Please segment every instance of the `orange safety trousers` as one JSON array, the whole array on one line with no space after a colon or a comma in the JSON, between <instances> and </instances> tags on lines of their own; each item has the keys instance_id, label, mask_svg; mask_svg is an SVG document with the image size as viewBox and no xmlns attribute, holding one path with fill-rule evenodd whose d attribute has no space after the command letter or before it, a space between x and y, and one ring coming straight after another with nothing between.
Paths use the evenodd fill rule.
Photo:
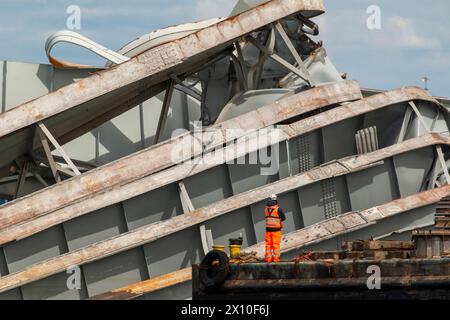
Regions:
<instances>
[{"instance_id":1,"label":"orange safety trousers","mask_svg":"<svg viewBox=\"0 0 450 320\"><path fill-rule=\"evenodd\" d=\"M265 255L265 262L279 262L280 260L280 247L282 235L282 231L269 232L271 231L266 231L265 244L266 248Z\"/></svg>"}]
</instances>

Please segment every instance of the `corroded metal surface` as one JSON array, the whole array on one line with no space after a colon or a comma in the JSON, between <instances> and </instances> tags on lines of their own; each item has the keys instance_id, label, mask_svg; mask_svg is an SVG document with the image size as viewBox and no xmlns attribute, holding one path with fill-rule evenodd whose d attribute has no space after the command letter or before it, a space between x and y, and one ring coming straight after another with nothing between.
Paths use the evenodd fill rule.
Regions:
<instances>
[{"instance_id":1,"label":"corroded metal surface","mask_svg":"<svg viewBox=\"0 0 450 320\"><path fill-rule=\"evenodd\" d=\"M288 178L282 180L233 197L211 205L199 210L192 212L192 214L199 212L210 210L217 211L217 207L223 208L222 211L209 217L209 219L224 213L229 212L243 206L252 204L265 199L267 195L276 192L284 192L296 189L327 178L341 175L362 170L386 158L428 146L441 144L446 145L450 144L450 136L446 134L431 134L405 141L403 143L379 150L372 153L342 159L313 169L303 174ZM57 211L36 219L15 225L5 229L0 233L0 244L2 244L28 236L58 223L68 220L69 217ZM157 176L167 175L166 171ZM185 227L191 226L191 223Z\"/></svg>"},{"instance_id":2,"label":"corroded metal surface","mask_svg":"<svg viewBox=\"0 0 450 320\"><path fill-rule=\"evenodd\" d=\"M363 288L367 287L367 277L362 277L360 278L326 279L312 279L294 280L288 279L260 280L256 281L252 280L234 280L226 281L223 286L223 290L257 290L259 291L288 290L296 289L301 290L306 290L326 288L330 289L338 287L349 288L354 288L358 287ZM415 286L432 286L436 287L441 286L450 287L450 276L403 276L391 277L387 276L383 278L384 288Z\"/></svg>"},{"instance_id":3,"label":"corroded metal surface","mask_svg":"<svg viewBox=\"0 0 450 320\"><path fill-rule=\"evenodd\" d=\"M407 241L394 241L370 240L368 241L360 240L358 241L352 241L344 242L341 247L347 251L354 251L377 250L383 250L387 251L392 250L414 250L414 242L410 241L406 242Z\"/></svg>"},{"instance_id":4,"label":"corroded metal surface","mask_svg":"<svg viewBox=\"0 0 450 320\"><path fill-rule=\"evenodd\" d=\"M249 133L245 130L255 130L263 128L323 107L345 102L357 100L362 97L357 82L349 81L314 88L304 92L286 97L274 103L217 125L203 133L203 141L199 141L195 134L187 133L89 172L81 176L68 180L12 202L0 208L0 230L15 224L19 224L51 212L55 221L62 222L74 217L106 206L112 201L116 203L124 199L124 194L118 196L116 189L126 192L125 198L130 198L164 185L178 180L211 167L208 163L215 163L209 161L204 165L199 165L194 161L184 164L182 170L178 171L174 177L167 171L156 176L151 176L146 179L150 184L142 180L142 178L169 167L178 162L190 159L192 155L199 155L205 150L220 146ZM99 201L95 196L99 193L107 198ZM227 129L245 129L243 130L229 130ZM73 207L66 208L72 203ZM222 162L224 157L219 157ZM174 150L180 151L175 154ZM64 207L65 213L61 212ZM136 180L135 184L130 183Z\"/></svg>"},{"instance_id":5,"label":"corroded metal surface","mask_svg":"<svg viewBox=\"0 0 450 320\"><path fill-rule=\"evenodd\" d=\"M172 286L186 282L190 281L192 278L192 268L187 268L172 273L166 274L162 276L157 277L122 288L111 291L91 298L93 300L128 300L135 299L143 295L163 289Z\"/></svg>"},{"instance_id":6,"label":"corroded metal surface","mask_svg":"<svg viewBox=\"0 0 450 320\"><path fill-rule=\"evenodd\" d=\"M430 258L444 256L450 257L450 200L448 197L442 199L437 205L435 217L435 224L430 228L414 230L412 235L416 245L415 252L415 256L422 258Z\"/></svg>"},{"instance_id":7,"label":"corroded metal surface","mask_svg":"<svg viewBox=\"0 0 450 320\"><path fill-rule=\"evenodd\" d=\"M250 204L266 199L267 194L292 190L306 184L340 174L333 170L341 170L341 175L350 171L346 167L336 162L312 170L317 174L312 175L308 173L285 179L271 184L227 199L183 215L142 227L115 237L33 265L22 271L0 278L0 292L8 290L49 276L63 271L70 266L84 264L119 253L179 231ZM438 202L444 197L450 195L450 186L442 187L397 200L366 210L344 214L298 231L284 236L282 246L284 252L327 239L368 226L382 219L410 210ZM353 166L353 170L359 170L371 163L378 161L387 155L407 152L415 146L420 148L422 139L433 145L433 137L437 138L434 143L441 143L448 140L448 135L434 134L406 141L390 148L390 154L385 148L363 157L353 157L341 162L350 164L356 162L362 167ZM257 251L262 257L263 244L261 243L244 251ZM357 162L359 158L366 159L366 162Z\"/></svg>"},{"instance_id":8,"label":"corroded metal surface","mask_svg":"<svg viewBox=\"0 0 450 320\"><path fill-rule=\"evenodd\" d=\"M229 276L217 292L206 294L201 290L198 277L198 267L194 265L194 299L242 298L260 298L265 299L285 293L287 297L293 297L310 299L319 298L334 299L371 297L376 298L396 297L411 298L428 295L428 299L434 296L441 298L449 298L450 278L450 259L435 260L416 259L376 260L357 260L339 261L333 264L328 264L321 262L295 262L275 264L261 264L231 265ZM368 278L367 271L369 267L374 265L379 266L382 271L382 283L381 290L368 290L367 282ZM437 295L429 295L434 291ZM422 296L419 292L427 293Z\"/></svg>"},{"instance_id":9,"label":"corroded metal surface","mask_svg":"<svg viewBox=\"0 0 450 320\"><path fill-rule=\"evenodd\" d=\"M48 214L52 215L35 223L40 226L32 226L29 232L22 231L23 234L29 235L59 223L144 193L223 163L224 156L219 154L218 159L209 159L203 162L211 165L198 165L195 161L186 163L155 175L151 175L183 160L189 159L192 154L200 154L205 149L192 134L185 134L92 171L10 203L0 209L0 230ZM286 103L282 101L219 124L215 128L220 129L204 133L204 141L208 143L208 149L233 140L236 136L225 133L226 129L239 128L261 128L293 116L334 102L356 98L357 85L353 83L332 85L330 90L316 88L287 98ZM394 104L411 100L422 100L437 103L427 92L418 88L404 88L380 94L339 107L330 110L294 123L281 129L274 139L268 140L272 143L281 142L341 121ZM178 159L173 159L173 150L179 150ZM235 145L227 149L235 155ZM329 99L323 100L324 92ZM304 94L310 98L303 101Z\"/></svg>"},{"instance_id":10,"label":"corroded metal surface","mask_svg":"<svg viewBox=\"0 0 450 320\"><path fill-rule=\"evenodd\" d=\"M7 263L6 276L0 277L0 293L22 286L22 290L12 290L26 299L31 286L26 285L48 277L44 282L50 283L70 266L83 265L83 287L80 296L92 295L119 287L117 280L123 273L95 282L87 268L99 269L104 277L106 258L114 255L116 259L143 249L134 262L146 270L132 278L120 279L122 285L143 280L154 274L171 271L178 264L163 258L153 262L159 250L169 255L170 245L162 245L166 237L173 241L191 231L198 232L198 224L217 224L220 216L246 211L251 214L249 225L254 224L254 231L246 242L257 243L264 226L255 218L257 207L271 193L308 197L317 185L312 184L363 171L362 176L387 169L394 170L393 179L386 182L397 190L381 200L359 205L349 200L339 212L382 204L370 209L346 213L284 236L282 247L285 253L325 240L377 224L381 220L404 213L408 215L418 208L429 206L450 193L450 186L445 186L386 203L390 200L417 192L420 188L404 188L405 184L431 175L429 187L441 186L439 164L450 182L441 146L450 146L450 136L446 134L431 134L403 141L407 137L420 135L423 130L441 132L448 130L448 111L426 92L418 88L404 88L378 94L363 100L357 82L343 81L332 65L328 66L330 80L319 83L338 82L331 85L309 89L298 94L290 93L275 103L211 127L216 130L203 132L202 140L196 135L188 133L31 195L0 208L0 245L4 245L1 256ZM42 148L34 132L36 123L44 122L59 142L65 143L142 102L168 86L172 89L178 75L183 78L202 69L205 63L219 60L242 47L236 42L244 39L253 43L269 56L270 52L247 36L257 31L263 36L268 26L275 32L275 26L300 68L304 69L302 60L279 21L300 12L299 20L319 15L323 10L322 0L273 0L230 18L218 20L191 34L160 42L131 59L105 71L15 108L0 117L0 167L21 156ZM206 200L207 206L196 210L183 184L184 180L211 168L227 169L224 163L280 142L286 142L287 168L276 178L281 180L258 188L256 183L240 189L233 180L231 169L227 173L232 191L218 200ZM181 183L181 209L185 214L150 224L159 217L148 217L134 229L130 222L126 208L133 200L121 203L125 220L116 223L121 231L101 234L90 232L79 219L66 224L62 224L88 213L95 221L98 210L163 187L176 188ZM267 277L257 284L258 290L315 290L327 285L331 288L362 288L368 275L357 265L341 265L334 269L334 264L323 263L314 266L308 277L298 277L294 266L294 277L279 277L266 268L264 272ZM400 122L403 110L407 109L396 145L388 146L395 141L382 138L384 149L378 150L377 143L361 155L328 161L355 153L352 145L341 146L347 141L354 142L353 130L381 115L383 138L392 133L384 123L384 109ZM188 282L198 269L194 266L103 294L95 299L130 299ZM322 141L317 163L293 169L303 173L292 177L290 140L304 135ZM426 261L426 275L410 272L406 278L394 272L384 275L391 287L449 286L450 279L429 272L440 268ZM250 267L227 282L224 289L253 290L260 269ZM41 242L43 231L61 230L64 249L52 252L47 247L56 244L56 237L42 242L43 252L33 241L34 237L14 244L10 242L35 235ZM413 252L409 248L384 254L373 247L370 252L353 252L348 257L376 260L382 257L406 258ZM277 133L264 133L268 141L263 145L247 131L233 132L226 129L255 130L285 123ZM303 221L289 225L291 231L318 221L323 217L310 221L300 205ZM276 49L271 57L303 79L302 73L278 56ZM347 198L366 196L351 194L356 187L343 177L335 179L345 184ZM212 236L200 227L202 246L206 254ZM71 239L70 233L78 233L79 228L90 233L85 239ZM291 276L289 266L280 264L275 271ZM302 150L297 144L298 160L302 163L308 150ZM258 244L248 249L262 256L263 246ZM240 147L247 143L235 139L250 137L249 146L244 152ZM239 85L246 89L244 70L239 78ZM312 53L309 60L316 58L325 50L321 48ZM415 176L415 169L423 176L402 181L403 176ZM245 68L241 52L235 66ZM310 282L314 271L319 271L317 283ZM30 252L23 260L13 261L15 256ZM335 211L325 213L325 219L339 214ZM409 106L413 108L416 119L411 120ZM433 166L434 148L439 155ZM228 226L247 224L236 222L243 214ZM434 121L429 130L426 120L432 120L434 115ZM335 145L334 137L338 137L343 142ZM427 213L427 224L431 221L432 213ZM202 94L202 114L207 107L204 103ZM332 194L334 187L321 192ZM428 167L421 168L425 156ZM355 277L349 280L345 277L349 272ZM375 228L384 227L389 223L380 223ZM185 256L182 267L189 266ZM318 82L304 78L311 85ZM418 265L404 265L412 270ZM443 267L448 271L450 265L446 262ZM216 147L220 148L220 154L213 152ZM206 158L200 165L195 161ZM308 145L316 147L316 140ZM156 143L160 132L157 128Z\"/></svg>"},{"instance_id":11,"label":"corroded metal surface","mask_svg":"<svg viewBox=\"0 0 450 320\"><path fill-rule=\"evenodd\" d=\"M217 299L226 297L231 299L260 298L265 299L285 293L287 297L305 299L323 298L328 299L361 298L365 297L378 298L396 297L411 298L417 298L421 296L436 297L442 299L450 299L450 259L425 259L357 260L349 259L330 263L309 261L305 262L287 262L276 264L256 264L230 265L230 274L220 288L213 293L204 293L198 277L198 266L194 266L193 273L194 299ZM368 290L368 269L375 265L380 268L382 276L380 290ZM429 294L433 292L437 293L435 295Z\"/></svg>"},{"instance_id":12,"label":"corroded metal surface","mask_svg":"<svg viewBox=\"0 0 450 320\"><path fill-rule=\"evenodd\" d=\"M438 276L447 277L450 281L450 258L444 258L442 259L388 259L378 260L368 259L356 260L350 259L338 260L333 263L329 263L326 261L301 261L281 262L277 264L257 263L239 264L230 264L229 268L230 272L226 281L253 280L287 280L299 279L310 280L310 284L314 286L314 280L325 279L339 279L351 281L349 278L366 278L365 285L367 281L367 267L375 264L380 266L384 272L384 276L389 277L405 277L405 283L408 283L408 276ZM407 266L409 268L401 268Z\"/></svg>"}]
</instances>

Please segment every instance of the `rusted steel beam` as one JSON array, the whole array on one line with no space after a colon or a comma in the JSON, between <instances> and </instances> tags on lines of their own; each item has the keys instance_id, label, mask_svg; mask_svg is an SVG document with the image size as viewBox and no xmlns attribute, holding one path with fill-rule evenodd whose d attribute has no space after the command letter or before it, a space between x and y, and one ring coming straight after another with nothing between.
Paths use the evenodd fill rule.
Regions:
<instances>
[{"instance_id":1,"label":"rusted steel beam","mask_svg":"<svg viewBox=\"0 0 450 320\"><path fill-rule=\"evenodd\" d=\"M328 260L357 259L361 260L369 258L377 260L396 259L408 259L414 256L414 250L412 249L410 250L375 250L357 251L353 251L345 252L347 251L329 252L313 252L311 256L311 260L322 260L326 259Z\"/></svg>"},{"instance_id":2,"label":"rusted steel beam","mask_svg":"<svg viewBox=\"0 0 450 320\"><path fill-rule=\"evenodd\" d=\"M426 259L383 259L379 260L369 259L349 259L334 261L333 263L326 261L297 261L281 262L277 264L258 263L234 264L229 265L229 274L226 280L270 280L293 279L328 279L332 278L336 279L355 278L367 278L367 268L372 265L376 264L381 268L383 276L390 277L403 276L406 278L409 276L443 276L450 277L450 259L446 258L440 259L424 258Z\"/></svg>"},{"instance_id":3,"label":"rusted steel beam","mask_svg":"<svg viewBox=\"0 0 450 320\"><path fill-rule=\"evenodd\" d=\"M421 236L425 237L430 236L450 236L450 230L446 229L442 230L415 230L413 233L413 235Z\"/></svg>"},{"instance_id":4,"label":"rusted steel beam","mask_svg":"<svg viewBox=\"0 0 450 320\"><path fill-rule=\"evenodd\" d=\"M352 251L378 250L414 250L414 243L411 241L405 242L407 241L384 241L376 240L378 241L370 240L360 240L358 241L354 241L344 242L341 246L343 250Z\"/></svg>"},{"instance_id":5,"label":"rusted steel beam","mask_svg":"<svg viewBox=\"0 0 450 320\"><path fill-rule=\"evenodd\" d=\"M450 259L406 259L380 260L367 259L363 260L348 260L338 261L332 264L321 262L283 262L276 264L257 263L251 264L229 265L230 273L222 285L214 292L205 293L199 277L199 265L193 265L193 299L249 299L257 297L259 299L273 299L278 297L308 299L359 299L363 298L376 299L390 297L409 297L414 298L421 297L426 298L435 297L439 299L450 298L449 292L450 286ZM376 265L382 270L381 290L368 290L367 283L368 276L367 271L369 267Z\"/></svg>"},{"instance_id":6,"label":"rusted steel beam","mask_svg":"<svg viewBox=\"0 0 450 320\"><path fill-rule=\"evenodd\" d=\"M305 228L285 235L282 239L281 246L283 253L298 249L307 245L311 245L340 235L358 230L369 226L375 224L379 221L398 214L429 205L437 203L443 198L450 195L450 184L439 188L430 190L393 201L373 208L356 212L350 212ZM256 245L245 249L244 252L250 252L255 251L259 257L263 257L265 248L263 242Z\"/></svg>"},{"instance_id":7,"label":"rusted steel beam","mask_svg":"<svg viewBox=\"0 0 450 320\"><path fill-rule=\"evenodd\" d=\"M176 68L184 64L185 65L202 58L202 54L211 55L222 50L240 38L264 26L296 13L303 12L307 14L317 15L323 12L324 8L322 0L272 0L233 17L227 19L196 32L183 38L166 43L151 49L121 64L62 88L55 92L26 103L0 115L0 138L7 135L74 107L130 84L146 79L146 82L155 84L169 79L171 73L176 73Z\"/></svg>"},{"instance_id":8,"label":"rusted steel beam","mask_svg":"<svg viewBox=\"0 0 450 320\"><path fill-rule=\"evenodd\" d=\"M186 214L145 226L117 236L33 265L19 272L0 278L0 292L8 290L52 275L63 271L70 266L86 264L142 245L243 207L262 201L267 198L267 194L286 192L330 177L360 170L386 157L407 152L414 149L449 140L449 135L433 134L423 137L409 140L397 145L360 156L350 157L312 170L306 173L291 177L229 198ZM445 186L438 189L428 191L404 198L366 210L348 213L301 230L284 236L282 246L283 252L292 250L307 244L314 243L369 226L384 218L410 210L439 202L442 198L450 195L450 186ZM263 255L263 244L259 244L244 251L246 252L255 251L261 256Z\"/></svg>"},{"instance_id":9,"label":"rusted steel beam","mask_svg":"<svg viewBox=\"0 0 450 320\"><path fill-rule=\"evenodd\" d=\"M252 290L273 292L274 291L310 290L327 288L329 290L359 288L367 289L367 276L360 278L342 278L320 279L290 279L250 280L226 280L220 290L229 291L245 291ZM405 276L389 277L383 276L382 281L383 290L395 288L420 287L435 287L439 288L446 287L450 287L450 276Z\"/></svg>"},{"instance_id":10,"label":"rusted steel beam","mask_svg":"<svg viewBox=\"0 0 450 320\"><path fill-rule=\"evenodd\" d=\"M286 188L292 179L299 182L299 184L294 184L292 188L297 188L306 184L318 181L323 178L344 174L360 170L387 157L398 154L432 145L442 144L446 145L449 141L448 135L440 134L432 134L406 141L401 144L386 148L367 155L361 155L347 159L343 159L312 170L304 177L297 177L286 179L279 186L277 183L273 189L280 188ZM19 239L29 236L47 228L75 217L78 214L65 208L36 218L29 221L25 221L17 222L17 224L4 229L0 233L0 244ZM147 190L164 185L166 181L172 182L203 170L202 165L197 165L194 161L194 164L188 163L177 169L176 167L156 174L145 179L152 183L151 187L146 186L144 181L135 182L142 187L142 183ZM97 199L97 203L102 203L103 206L107 206L110 202L111 196L116 203L121 197L116 194L112 195L107 193L108 198ZM85 212L91 211L93 207L89 207L89 199L85 198L73 207L82 206ZM212 166L215 161L206 160L207 166ZM220 154L216 155L222 163L225 159ZM125 194L130 198L131 196L129 192Z\"/></svg>"},{"instance_id":11,"label":"rusted steel beam","mask_svg":"<svg viewBox=\"0 0 450 320\"><path fill-rule=\"evenodd\" d=\"M101 208L155 189L180 180L215 166L239 156L245 155L245 152L251 152L253 148L261 147L260 143L250 143L247 148L236 148L243 151L243 154L236 154L234 146L227 147L225 153L230 155L225 157L219 153L206 158L204 162L199 164L195 161L185 163L138 180L129 184L121 184L117 188L109 189L97 195L87 195L82 200L53 211L49 210L48 214L37 199L43 197L40 192L34 195L17 200L17 207L6 211L8 205L0 209L0 213L5 220L10 215L12 222L7 227L3 227L0 233L0 244L26 237L55 225ZM351 160L344 160L320 167L316 170L312 170L309 175L310 179L300 180L304 183L315 181L329 172L335 175L342 174L352 171L361 170L365 167L390 155L424 147L429 145L448 144L448 135L433 134L409 140L401 144L377 151L369 156L361 155ZM306 130L312 130L308 127L302 127L295 124L281 128L274 139L267 139L267 143L275 143L278 138L280 142L292 138ZM32 214L28 214L26 205L22 204L22 200L28 205L28 209L39 206ZM48 193L41 192L48 198L50 192L55 193L50 187ZM46 206L54 207L54 203L50 202ZM358 109L356 107L352 114L356 113ZM66 183L61 183L61 190ZM298 128L292 131L291 126ZM349 105L337 109L350 107ZM298 122L310 121L306 119ZM123 164L134 163L130 161ZM14 206L13 202L8 206ZM256 136L253 140L257 140Z\"/></svg>"},{"instance_id":12,"label":"rusted steel beam","mask_svg":"<svg viewBox=\"0 0 450 320\"><path fill-rule=\"evenodd\" d=\"M143 295L147 294L169 287L179 284L191 281L192 277L192 268L186 268L181 270L144 281L125 287L118 289L105 293L92 297L91 300L128 300L135 299Z\"/></svg>"},{"instance_id":13,"label":"rusted steel beam","mask_svg":"<svg viewBox=\"0 0 450 320\"><path fill-rule=\"evenodd\" d=\"M107 206L142 194L223 163L223 157L219 156L220 162L216 159L210 159L199 166L194 160L155 175L151 173L165 169L172 163L171 150L187 148L189 155L180 154L180 161L190 156L193 147L195 154L202 152L203 148L192 135L183 135L159 145L104 166L79 177L37 192L0 208L0 229L15 225L37 218L29 234L23 230L24 235L29 235L59 223ZM235 136L220 134L229 128L259 128L265 125L276 123L282 119L316 109L321 105L327 105L335 101L353 99L359 95L356 83L349 83L312 89L303 94L295 95L237 118L226 121L214 127L220 129L219 134L214 130L208 138L206 131L205 141L214 141L210 144L214 146L233 140ZM397 103L413 100L421 100L437 103L427 92L418 88L404 88L373 96L323 113L297 122L283 128L277 138L281 142L344 120ZM303 111L296 111L295 105L299 107ZM233 146L226 150L235 152ZM48 201L37 201L42 197ZM52 214L48 217L39 219L47 214ZM245 152L252 152L251 147ZM272 143L278 142L272 139Z\"/></svg>"},{"instance_id":14,"label":"rusted steel beam","mask_svg":"<svg viewBox=\"0 0 450 320\"><path fill-rule=\"evenodd\" d=\"M59 218L68 219L90 212L92 207L102 208L104 204L96 199L88 200L96 194L117 187L120 191L127 184L172 166L179 162L188 160L192 156L201 155L205 150L220 146L248 134L245 130L252 131L270 126L323 107L355 100L362 98L358 83L352 81L333 84L315 88L283 98L276 102L233 119L221 123L204 132L202 137L204 141L198 141L198 135L187 133L111 163L86 173L80 176L42 190L1 207L0 212L0 229L38 217L75 203L77 210L75 214L58 213ZM139 191L129 188L127 198L146 192L141 180ZM179 176L178 180L183 178L198 165L192 163L184 168L190 167L188 171L183 173L184 177ZM111 193L107 198L109 202L121 199ZM245 129L243 131L227 129ZM152 182L159 182L151 177ZM80 204L84 209L78 210Z\"/></svg>"},{"instance_id":15,"label":"rusted steel beam","mask_svg":"<svg viewBox=\"0 0 450 320\"><path fill-rule=\"evenodd\" d=\"M263 200L268 194L276 192L278 193L293 190L324 179L362 170L388 157L430 146L441 144L446 145L450 144L450 136L445 134L431 134L405 141L403 143L379 150L369 154L360 155L343 159L323 165L303 174L288 178L242 194L231 198L231 202L225 199L225 204L230 203L231 207L226 207L230 211L234 210L244 205L249 205ZM73 217L73 215L69 216L59 210L49 214L3 229L0 233L0 244L4 244L11 241L18 240L36 233L49 227L63 222ZM154 175L153 180L160 183L166 179L172 178L171 174L165 171ZM214 208L222 202L217 204L213 204L205 208ZM86 205L87 200L83 200L79 205ZM237 208L235 203L239 203Z\"/></svg>"}]
</instances>

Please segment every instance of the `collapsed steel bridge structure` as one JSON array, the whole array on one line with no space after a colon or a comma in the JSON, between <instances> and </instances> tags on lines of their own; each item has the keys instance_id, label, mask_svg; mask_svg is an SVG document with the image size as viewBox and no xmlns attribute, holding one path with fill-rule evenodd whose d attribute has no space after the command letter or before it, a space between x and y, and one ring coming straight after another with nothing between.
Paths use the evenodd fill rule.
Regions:
<instances>
[{"instance_id":1,"label":"collapsed steel bridge structure","mask_svg":"<svg viewBox=\"0 0 450 320\"><path fill-rule=\"evenodd\" d=\"M288 0L252 1L240 1L231 16L159 30L135 40L118 52L111 51L82 36L69 32L59 32L50 38L46 47L51 66L26 66L4 61L2 68L2 113L0 117L0 192L7 203L0 207L0 299L185 299L191 297L191 265L199 262L214 244L226 244L229 238L242 235L245 249L262 255L264 234L263 208L268 194L277 193L287 216L282 247L284 260L294 257L306 248L335 250L343 240L364 239L410 239L412 230L433 225L437 202L450 195L448 163L450 142L448 108L444 101L419 88L409 87L383 92L361 89L356 81L344 80L332 64L322 43L313 40L320 28L311 20L325 11L321 0ZM61 61L51 55L51 49L60 42L68 42L85 47L108 60L106 66L99 68ZM12 75L17 71L30 82L30 96L17 98ZM67 286L74 272L79 274L79 287ZM120 129L128 135L128 140L117 134ZM28 102L14 104L24 98L33 98Z\"/></svg>"}]
</instances>

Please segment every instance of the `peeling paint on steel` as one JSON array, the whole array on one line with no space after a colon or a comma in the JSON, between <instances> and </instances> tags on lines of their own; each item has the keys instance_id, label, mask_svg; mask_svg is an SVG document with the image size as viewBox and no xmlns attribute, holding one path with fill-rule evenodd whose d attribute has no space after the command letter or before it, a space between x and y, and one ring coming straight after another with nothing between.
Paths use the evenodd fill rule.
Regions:
<instances>
[{"instance_id":1,"label":"peeling paint on steel","mask_svg":"<svg viewBox=\"0 0 450 320\"><path fill-rule=\"evenodd\" d=\"M242 128L248 130L256 130L323 107L346 101L353 101L362 97L357 82L342 82L336 84L315 88L287 97L267 106L233 119L224 122L203 133L203 138L206 142L199 141L197 137L190 133L179 136L91 171L82 175L16 200L0 208L0 230L66 207L71 204L84 207L83 211L78 211L78 215L91 211L89 204L89 198L97 206L105 206L108 201L121 201L119 197L105 195L110 200L98 202L94 196L109 191L116 186L121 189L136 180L149 175L148 179L162 187L161 181L174 182L174 178L168 181L171 175L166 172L164 177L155 178L150 175L167 168L179 162L188 160L193 155L199 155L208 150L232 141L248 132L227 131L227 129ZM179 179L192 175L194 171L198 173L200 167L204 170L211 166L198 166L195 160L184 164L183 176L178 175ZM145 184L142 180L136 183L140 187L141 193L145 192L142 188ZM125 191L128 197L132 197L133 192ZM64 215L59 212L58 215L61 219ZM273 139L266 142L277 142ZM214 162L204 161L208 164ZM288 135L281 138L287 139ZM234 149L229 149L234 153ZM138 195L135 191L134 196Z\"/></svg>"},{"instance_id":2,"label":"peeling paint on steel","mask_svg":"<svg viewBox=\"0 0 450 320\"><path fill-rule=\"evenodd\" d=\"M296 188L296 177L291 177L251 191L246 192L192 212L163 221L158 222L71 252L28 267L22 271L0 278L0 293L28 283L42 279L62 271L73 265L81 265L107 257L139 246L156 240L202 222L265 199L270 194L275 190L282 192ZM284 252L300 247L308 243L313 243L370 225L376 221L362 223L361 219L371 221L369 212L378 212L371 209L358 212L353 212L334 218L345 226L344 230L337 233L332 233L324 227L324 223L329 224L329 220L284 236L282 247ZM445 186L438 189L431 190L384 204L377 207L384 217L390 216L420 207L439 202L443 198L450 195L450 186ZM262 244L257 245L244 251L257 251L260 256L264 249ZM377 154L385 154L386 150L379 150ZM365 219L360 218L365 215Z\"/></svg>"},{"instance_id":3,"label":"peeling paint on steel","mask_svg":"<svg viewBox=\"0 0 450 320\"><path fill-rule=\"evenodd\" d=\"M60 223L101 208L155 189L208 169L223 162L223 157L219 155L219 161L207 157L206 166L200 166L193 162L187 162L179 166L128 183L122 180L113 181L119 185L117 189L106 188L107 184L104 179L97 187L106 190L97 194L88 194L94 193L96 189L83 193L82 201L69 201L59 198L62 192L55 192L59 187L64 188L64 197L74 190L65 186L66 182L13 202L0 209L4 219L9 219L8 228L3 223L3 231L0 235L0 244L27 236L28 236ZM297 177L297 187L302 183L309 183L325 178L365 169L389 156L431 145L448 144L448 134L430 134L379 150L371 154L357 156L333 162L310 171L304 175ZM305 128L300 132L292 129L298 122L281 129L286 135L279 135L280 142L299 135L311 129ZM85 175L95 174L102 178L108 175L102 173L110 168L108 165ZM121 166L115 168L115 173L130 163L137 163L135 159L128 161L133 156L129 156L125 161L120 160ZM50 193L44 197L45 201L39 203L40 210L35 207L37 203L35 199L45 192ZM149 154L155 153L155 159L161 152L155 147L148 150ZM152 157L148 156L144 162L139 161L144 167L151 164L147 159ZM129 175L138 174L134 171L121 176L130 179ZM66 183L76 184L74 188L78 187L76 178ZM226 149L234 155L234 145ZM48 201L55 194L59 197L55 200ZM266 139L274 144L275 140ZM308 118L299 122L310 121ZM227 161L233 159L227 157ZM366 101L370 105L370 100ZM132 170L136 170L134 165Z\"/></svg>"}]
</instances>

